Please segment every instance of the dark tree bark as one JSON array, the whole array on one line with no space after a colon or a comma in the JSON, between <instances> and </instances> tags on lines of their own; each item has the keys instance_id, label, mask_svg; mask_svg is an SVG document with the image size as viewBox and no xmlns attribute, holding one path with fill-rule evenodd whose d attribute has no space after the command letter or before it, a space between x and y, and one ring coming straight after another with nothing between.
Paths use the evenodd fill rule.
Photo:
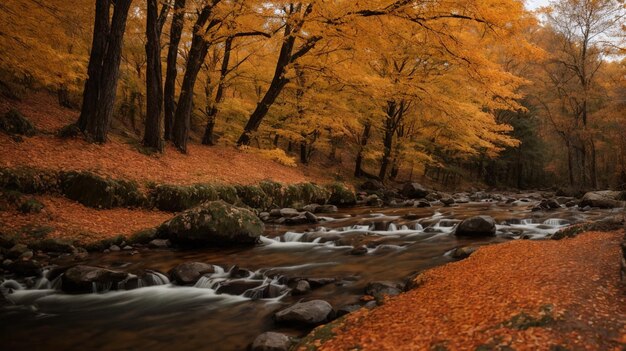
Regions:
<instances>
[{"instance_id":1,"label":"dark tree bark","mask_svg":"<svg viewBox=\"0 0 626 351\"><path fill-rule=\"evenodd\" d=\"M308 38L294 53L294 47L297 35L301 30L307 15L311 13L313 4L309 4L305 10L301 19L292 24L288 22L285 26L283 40L274 75L269 87L265 94L250 117L244 129L237 142L237 145L249 145L250 141L250 135L256 131L272 105L290 80L285 76L285 71L288 65L295 62L301 57L313 49L318 41L322 39L319 35ZM290 16L300 12L302 5L292 5L290 9Z\"/></svg>"},{"instance_id":2,"label":"dark tree bark","mask_svg":"<svg viewBox=\"0 0 626 351\"><path fill-rule=\"evenodd\" d=\"M168 49L166 75L164 90L164 136L165 140L171 140L176 107L175 98L175 92L177 72L177 65L178 49L184 24L184 18L185 0L175 0L174 9L170 31L170 40Z\"/></svg>"},{"instance_id":3,"label":"dark tree bark","mask_svg":"<svg viewBox=\"0 0 626 351\"><path fill-rule=\"evenodd\" d=\"M106 52L102 61L97 101L93 113L87 117L86 126L84 132L96 142L102 143L106 142L108 132L113 114L119 73L119 68L124 35L128 13L132 0L116 0L113 15L111 19L110 29L106 46Z\"/></svg>"},{"instance_id":4,"label":"dark tree bark","mask_svg":"<svg viewBox=\"0 0 626 351\"><path fill-rule=\"evenodd\" d=\"M109 16L110 18L110 0L97 0L96 3L94 27L90 57L87 70L88 77L85 83L83 94L83 101L81 109L81 113L77 124L81 131L86 132L88 120L94 117L98 101L103 61L106 52L106 48L110 29Z\"/></svg>"},{"instance_id":5,"label":"dark tree bark","mask_svg":"<svg viewBox=\"0 0 626 351\"><path fill-rule=\"evenodd\" d=\"M156 149L159 153L163 151L163 140L161 136L162 122L161 115L163 103L163 94L160 39L162 28L168 13L169 5L164 3L159 15L157 0L147 0L146 51L146 113L146 119L144 137L143 142L144 146Z\"/></svg>"},{"instance_id":6,"label":"dark tree bark","mask_svg":"<svg viewBox=\"0 0 626 351\"><path fill-rule=\"evenodd\" d=\"M371 123L367 122L364 127L360 142L360 146L356 157L355 164L355 169L354 176L358 178L364 175L363 169L362 171L363 152L368 143L369 138L371 129Z\"/></svg>"},{"instance_id":7,"label":"dark tree bark","mask_svg":"<svg viewBox=\"0 0 626 351\"><path fill-rule=\"evenodd\" d=\"M214 136L215 119L219 111L219 103L221 103L223 99L223 94L225 86L225 80L228 70L231 52L232 44L234 37L231 36L226 39L224 47L224 53L220 72L220 76L214 101L214 104L209 109L207 113L207 118L208 118L202 142L203 145L215 145Z\"/></svg>"},{"instance_id":8,"label":"dark tree bark","mask_svg":"<svg viewBox=\"0 0 626 351\"><path fill-rule=\"evenodd\" d=\"M198 74L208 52L209 44L204 38L213 27L217 25L219 21L215 19L211 21L207 24L212 13L213 8L221 0L214 0L209 4L204 6L197 19L194 25L192 41L191 47L189 51L186 69L176 110L173 128L173 136L172 140L179 151L186 153L190 127L190 122L193 100L194 89Z\"/></svg>"},{"instance_id":9,"label":"dark tree bark","mask_svg":"<svg viewBox=\"0 0 626 351\"><path fill-rule=\"evenodd\" d=\"M383 181L385 179L390 162L393 149L393 139L399 126L401 125L404 114L408 108L408 104L403 100L398 103L395 101L389 101L387 105L386 112L385 128L384 132L385 132L383 143L384 147L383 152L383 156L378 177Z\"/></svg>"}]
</instances>

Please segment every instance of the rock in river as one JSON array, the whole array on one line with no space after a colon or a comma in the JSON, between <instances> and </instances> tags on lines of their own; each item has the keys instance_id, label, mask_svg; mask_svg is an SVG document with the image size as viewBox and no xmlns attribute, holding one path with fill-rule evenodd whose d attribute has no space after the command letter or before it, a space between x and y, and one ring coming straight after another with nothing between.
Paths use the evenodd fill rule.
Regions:
<instances>
[{"instance_id":1,"label":"rock in river","mask_svg":"<svg viewBox=\"0 0 626 351\"><path fill-rule=\"evenodd\" d=\"M213 266L209 264L198 262L185 262L173 268L169 273L170 279L180 285L192 285L196 283L204 274L214 273L215 270Z\"/></svg>"},{"instance_id":2,"label":"rock in river","mask_svg":"<svg viewBox=\"0 0 626 351\"><path fill-rule=\"evenodd\" d=\"M624 206L624 193L619 191L596 191L592 192L589 192L584 195L581 202L579 206L583 208L587 206L603 208L616 208Z\"/></svg>"},{"instance_id":3,"label":"rock in river","mask_svg":"<svg viewBox=\"0 0 626 351\"><path fill-rule=\"evenodd\" d=\"M124 272L110 270L105 268L81 265L77 265L67 270L62 277L62 290L69 293L88 293L93 292L94 286L99 287L114 286L128 277L128 274Z\"/></svg>"},{"instance_id":4,"label":"rock in river","mask_svg":"<svg viewBox=\"0 0 626 351\"><path fill-rule=\"evenodd\" d=\"M332 319L334 312L333 308L328 302L321 300L314 300L306 302L299 302L278 312L274 316L276 322L283 323L294 323L314 326L324 323Z\"/></svg>"},{"instance_id":5,"label":"rock in river","mask_svg":"<svg viewBox=\"0 0 626 351\"><path fill-rule=\"evenodd\" d=\"M423 187L423 186L418 183L406 183L403 187L401 192L404 197L411 199L422 198L426 197L429 193L430 192Z\"/></svg>"},{"instance_id":6,"label":"rock in river","mask_svg":"<svg viewBox=\"0 0 626 351\"><path fill-rule=\"evenodd\" d=\"M180 214L160 226L158 236L165 239L169 239L174 243L185 245L202 246L230 246L239 244L252 245L256 243L263 232L264 226L261 220L250 210L233 206L223 201L208 202Z\"/></svg>"},{"instance_id":7,"label":"rock in river","mask_svg":"<svg viewBox=\"0 0 626 351\"><path fill-rule=\"evenodd\" d=\"M267 332L260 335L255 339L250 348L251 351L288 351L290 348L292 343L290 338L284 334L273 332Z\"/></svg>"},{"instance_id":8,"label":"rock in river","mask_svg":"<svg viewBox=\"0 0 626 351\"><path fill-rule=\"evenodd\" d=\"M455 235L462 236L494 236L496 233L496 225L494 219L488 216L474 216L476 217L471 217L464 220L459 224L455 231Z\"/></svg>"}]
</instances>

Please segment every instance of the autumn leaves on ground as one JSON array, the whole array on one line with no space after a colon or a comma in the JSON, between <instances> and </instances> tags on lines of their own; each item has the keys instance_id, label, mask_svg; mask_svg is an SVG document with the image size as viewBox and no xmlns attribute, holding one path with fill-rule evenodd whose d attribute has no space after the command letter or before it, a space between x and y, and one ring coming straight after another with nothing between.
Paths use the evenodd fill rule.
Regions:
<instances>
[{"instance_id":1,"label":"autumn leaves on ground","mask_svg":"<svg viewBox=\"0 0 626 351\"><path fill-rule=\"evenodd\" d=\"M416 279L417 288L388 301L380 308L355 312L344 319L319 328L311 333L299 350L526 350L622 350L626 344L626 305L624 284L620 279L620 262L623 254L620 247L625 232L619 231L610 233L590 232L573 239L558 241L517 241L482 248L466 260L436 268L419 275Z\"/></svg>"},{"instance_id":2,"label":"autumn leaves on ground","mask_svg":"<svg viewBox=\"0 0 626 351\"><path fill-rule=\"evenodd\" d=\"M378 255L377 249L421 250L444 236L449 240L428 262L451 262L451 252L471 250L469 258L420 273L413 282L414 288L396 297L362 296L357 311L316 329L295 347L304 350L617 350L626 348L624 281L624 231L595 231L556 240L546 240L555 228L605 215L622 228L626 189L626 66L624 36L626 9L622 0L552 0L547 7L530 12L520 0L387 1L247 0L127 0L27 1L0 1L0 318L5 318L5 295L39 286L34 277L56 294L90 294L142 287L143 281L180 288L220 275L217 262L175 262L196 269L194 279L179 279L175 272L125 271L110 257L143 259L143 254L186 256L186 249L213 251L218 259L235 260L287 242L286 236L362 230L344 258L366 259L371 268L381 257L397 269L396 254ZM263 286L238 286L233 296L277 300L297 295L295 281L307 293L331 281L341 288L361 278L298 277L284 285L268 266L254 273L235 265L227 271L230 282L260 275ZM400 229L393 223L357 222L392 214L400 207L421 213L406 213L413 227ZM335 317L334 305L321 301L327 312L298 331L302 332ZM513 214L510 219L498 223L490 216L474 216L482 207ZM347 249L320 237L302 246ZM508 222L540 219L530 234ZM309 267L308 253L289 251L299 267ZM459 246L469 232L473 244L508 242L480 248ZM325 224L352 218L354 226L340 229ZM382 245L388 239L413 231L397 245ZM67 284L54 288L43 269ZM280 334L283 351L295 342ZM464 222L481 228L458 230ZM223 258L223 246L236 247ZM468 208L472 218L460 218ZM146 324L164 315L155 313ZM364 208L362 218L351 217Z\"/></svg>"}]
</instances>

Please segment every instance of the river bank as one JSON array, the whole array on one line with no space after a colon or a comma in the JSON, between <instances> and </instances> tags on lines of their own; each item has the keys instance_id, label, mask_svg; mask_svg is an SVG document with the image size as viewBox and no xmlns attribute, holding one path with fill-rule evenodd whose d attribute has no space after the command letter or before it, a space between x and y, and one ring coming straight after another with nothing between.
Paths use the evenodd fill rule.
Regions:
<instances>
[{"instance_id":1,"label":"river bank","mask_svg":"<svg viewBox=\"0 0 626 351\"><path fill-rule=\"evenodd\" d=\"M557 241L516 241L481 248L468 259L426 271L419 278L419 287L387 301L377 309L359 311L332 325L321 327L304 340L298 350L557 350L621 350L626 344L626 304L624 285L620 278L620 263L623 254L620 248L624 235L623 231L610 232L589 232L572 239Z\"/></svg>"}]
</instances>

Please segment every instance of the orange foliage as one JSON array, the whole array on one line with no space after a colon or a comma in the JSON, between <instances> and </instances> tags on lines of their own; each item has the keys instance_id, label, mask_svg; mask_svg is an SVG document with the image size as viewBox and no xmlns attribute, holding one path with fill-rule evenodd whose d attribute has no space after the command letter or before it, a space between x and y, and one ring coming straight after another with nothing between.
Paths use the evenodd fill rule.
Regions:
<instances>
[{"instance_id":1,"label":"orange foliage","mask_svg":"<svg viewBox=\"0 0 626 351\"><path fill-rule=\"evenodd\" d=\"M623 346L625 326L623 317L626 312L626 305L619 277L620 243L624 232L593 232L571 239L556 241L516 241L481 248L468 259L430 270L420 276L421 286L396 298L389 300L382 306L370 312L366 310L352 314L334 330L337 336L320 346L320 350L429 350L438 344L450 350L475 350L479 345L508 346L515 350L548 350L557 345L576 350L618 350ZM516 329L511 322L523 312L534 318L541 318L542 312L551 319L542 326Z\"/></svg>"}]
</instances>

